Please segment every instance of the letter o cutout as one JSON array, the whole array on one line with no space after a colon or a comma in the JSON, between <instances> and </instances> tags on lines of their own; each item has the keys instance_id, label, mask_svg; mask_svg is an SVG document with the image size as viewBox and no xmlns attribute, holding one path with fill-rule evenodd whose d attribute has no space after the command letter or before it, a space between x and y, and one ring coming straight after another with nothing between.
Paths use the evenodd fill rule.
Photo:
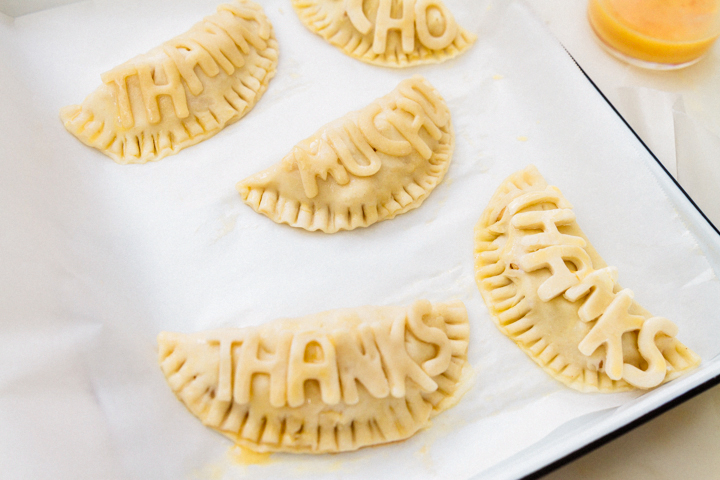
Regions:
<instances>
[{"instance_id":1,"label":"letter o cutout","mask_svg":"<svg viewBox=\"0 0 720 480\"><path fill-rule=\"evenodd\" d=\"M438 50L442 50L451 44L457 34L458 28L453 16L450 12L442 3L435 0L417 0L415 7L415 12L416 32L421 43L429 49ZM427 12L430 7L434 7L439 10L444 19L445 27L444 32L439 36L435 36L430 32L430 28L428 24Z\"/></svg>"}]
</instances>

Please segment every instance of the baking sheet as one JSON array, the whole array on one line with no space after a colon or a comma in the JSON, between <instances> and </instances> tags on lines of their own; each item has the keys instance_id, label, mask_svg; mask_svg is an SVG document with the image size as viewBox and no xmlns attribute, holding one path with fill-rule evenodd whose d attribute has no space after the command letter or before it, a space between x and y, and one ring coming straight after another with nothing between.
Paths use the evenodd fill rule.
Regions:
<instances>
[{"instance_id":1,"label":"baking sheet","mask_svg":"<svg viewBox=\"0 0 720 480\"><path fill-rule=\"evenodd\" d=\"M700 237L703 227L650 157L549 34L520 1L445 0L461 24L478 35L478 41L465 55L444 64L397 71L370 66L347 57L302 26L287 0L261 2L277 33L281 56L277 75L254 111L213 138L154 164L121 166L67 134L57 117L60 107L79 102L99 84L99 74L187 29L221 3L207 0L84 2L0 22L0 62L0 127L0 260L0 298L5 310L0 326L0 463L8 477L60 478L368 478L512 478L532 471L683 392L720 371L713 359L720 351L720 287L713 238ZM155 338L160 330L188 331L263 323L275 318L359 305L408 304L418 298L464 300L472 323L469 359L474 373L473 386L458 405L434 419L432 427L401 443L330 456L273 455L266 465L240 465L229 449L231 442L203 426L175 399L157 366ZM501 180L531 162L573 203L579 223L608 264L619 267L620 283L634 291L639 303L679 324L679 337L706 361L695 372L647 394L590 395L573 392L547 376L493 326L473 279L473 227ZM326 236L278 225L241 203L233 184L277 161L295 144L323 124L390 91L401 80L417 73L424 75L447 99L456 129L456 150L446 178L418 209L365 229Z\"/></svg>"}]
</instances>

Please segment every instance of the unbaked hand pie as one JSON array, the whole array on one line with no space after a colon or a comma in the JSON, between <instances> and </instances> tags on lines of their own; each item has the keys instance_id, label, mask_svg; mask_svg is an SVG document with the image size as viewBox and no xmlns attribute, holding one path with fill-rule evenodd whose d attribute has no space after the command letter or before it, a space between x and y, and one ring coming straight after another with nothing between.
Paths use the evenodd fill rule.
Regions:
<instances>
[{"instance_id":1,"label":"unbaked hand pie","mask_svg":"<svg viewBox=\"0 0 720 480\"><path fill-rule=\"evenodd\" d=\"M618 285L616 268L605 264L578 226L571 206L556 187L548 186L535 167L531 166L507 178L492 197L475 230L475 263L476 281L488 308L499 329L510 338L550 375L576 390L611 392L635 388L650 389L674 378L699 364L699 357L676 339L677 326L665 318L653 316L633 300L633 292Z\"/></svg>"},{"instance_id":2,"label":"unbaked hand pie","mask_svg":"<svg viewBox=\"0 0 720 480\"><path fill-rule=\"evenodd\" d=\"M98 149L120 164L137 163L158 160L210 137L248 113L263 94L275 73L278 59L278 48L272 27L260 6L248 0L237 0L219 6L216 13L207 17L187 32L101 75L103 84L86 98L81 105L72 105L63 109L60 116L66 128L85 144Z\"/></svg>"},{"instance_id":3,"label":"unbaked hand pie","mask_svg":"<svg viewBox=\"0 0 720 480\"><path fill-rule=\"evenodd\" d=\"M461 54L475 41L476 37L459 26L451 13L441 0L292 0L293 6L301 20L309 29L350 56L371 64L392 67L407 67L421 64L438 63Z\"/></svg>"},{"instance_id":4,"label":"unbaked hand pie","mask_svg":"<svg viewBox=\"0 0 720 480\"><path fill-rule=\"evenodd\" d=\"M408 307L364 307L329 311L295 319L282 319L260 326L186 334L162 332L158 337L160 366L171 388L188 409L205 424L230 438L240 445L259 452L325 453L356 450L362 447L406 439L429 424L431 418L455 404L463 391L469 330L467 313L462 302L434 304L421 300Z\"/></svg>"},{"instance_id":5,"label":"unbaked hand pie","mask_svg":"<svg viewBox=\"0 0 720 480\"><path fill-rule=\"evenodd\" d=\"M401 82L395 90L358 111L352 112L324 126L313 135L297 144L279 163L238 183L237 188L244 201L259 213L263 213L276 222L311 230L321 230L328 233L368 226L418 207L443 178L449 166L454 146L454 137L449 111L441 95L422 77L416 76Z\"/></svg>"}]
</instances>

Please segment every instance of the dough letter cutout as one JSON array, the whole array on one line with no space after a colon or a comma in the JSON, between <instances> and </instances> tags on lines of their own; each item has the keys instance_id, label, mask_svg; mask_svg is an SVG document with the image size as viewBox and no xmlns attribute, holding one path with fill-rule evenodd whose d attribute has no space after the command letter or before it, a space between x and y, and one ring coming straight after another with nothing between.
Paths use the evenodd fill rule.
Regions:
<instances>
[{"instance_id":1,"label":"dough letter cutout","mask_svg":"<svg viewBox=\"0 0 720 480\"><path fill-rule=\"evenodd\" d=\"M367 63L388 67L408 67L421 64L438 63L457 56L469 48L477 37L458 26L452 14L441 0L292 0L293 7L306 27L348 55Z\"/></svg>"},{"instance_id":2,"label":"dough letter cutout","mask_svg":"<svg viewBox=\"0 0 720 480\"><path fill-rule=\"evenodd\" d=\"M158 160L215 135L227 125L237 121L250 111L263 94L276 71L278 56L278 47L272 27L260 6L248 0L236 0L232 3L220 5L215 14L209 16L186 32L102 75L103 84L79 105L71 105L61 110L60 116L66 128L82 142L101 151L120 164L141 163Z\"/></svg>"},{"instance_id":3,"label":"dough letter cutout","mask_svg":"<svg viewBox=\"0 0 720 480\"><path fill-rule=\"evenodd\" d=\"M362 447L406 439L429 425L430 419L457 403L467 387L469 372L466 368L469 327L465 306L460 302L434 304L420 299L408 307L364 307L329 311L296 319L281 319L258 327L232 328L189 334L162 332L158 338L160 366L171 388L182 403L206 425L229 437L238 444L259 452L325 453L356 450Z\"/></svg>"},{"instance_id":4,"label":"dough letter cutout","mask_svg":"<svg viewBox=\"0 0 720 480\"><path fill-rule=\"evenodd\" d=\"M676 339L678 328L667 319L653 316L633 300L633 292L617 285L617 269L606 265L577 225L571 206L556 187L549 186L535 168L531 166L506 179L494 194L475 229L475 268L477 284L496 325L550 375L569 386L580 391L616 392L634 388L649 389L675 378L700 363L699 357Z\"/></svg>"},{"instance_id":5,"label":"dough letter cutout","mask_svg":"<svg viewBox=\"0 0 720 480\"><path fill-rule=\"evenodd\" d=\"M321 230L328 233L368 226L418 207L443 178L449 166L454 146L454 137L449 110L440 94L422 77L416 76L401 82L395 90L358 111L352 112L324 126L310 137L297 144L279 163L238 183L237 188L244 201L256 211L264 214L274 221L312 231Z\"/></svg>"}]
</instances>

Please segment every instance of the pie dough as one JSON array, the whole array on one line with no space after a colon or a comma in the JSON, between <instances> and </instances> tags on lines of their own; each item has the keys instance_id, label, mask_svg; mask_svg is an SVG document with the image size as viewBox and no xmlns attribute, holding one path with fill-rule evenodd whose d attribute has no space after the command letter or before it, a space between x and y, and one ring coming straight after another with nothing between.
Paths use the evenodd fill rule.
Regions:
<instances>
[{"instance_id":1,"label":"pie dough","mask_svg":"<svg viewBox=\"0 0 720 480\"><path fill-rule=\"evenodd\" d=\"M371 64L389 67L407 67L422 64L439 63L462 53L475 41L476 36L458 26L452 14L440 0L292 0L293 7L304 24L311 30L350 56Z\"/></svg>"},{"instance_id":2,"label":"pie dough","mask_svg":"<svg viewBox=\"0 0 720 480\"><path fill-rule=\"evenodd\" d=\"M191 334L162 332L158 337L160 366L171 388L188 409L204 423L243 446L259 452L325 453L356 450L362 447L406 439L429 424L431 418L455 404L463 392L469 329L466 309L461 302L434 304L421 299L408 307L364 307L329 311L296 319L281 319L259 327L231 328Z\"/></svg>"},{"instance_id":3,"label":"pie dough","mask_svg":"<svg viewBox=\"0 0 720 480\"><path fill-rule=\"evenodd\" d=\"M324 126L313 135L299 143L277 164L238 183L237 188L245 203L277 222L313 231L320 230L328 233L368 226L418 207L443 178L449 165L454 145L454 138L449 111L442 97L423 77L415 76L401 82L395 90L358 111L352 112Z\"/></svg>"},{"instance_id":4,"label":"pie dough","mask_svg":"<svg viewBox=\"0 0 720 480\"><path fill-rule=\"evenodd\" d=\"M675 378L700 363L699 357L676 339L677 326L665 318L655 317L633 300L633 292L617 285L617 269L606 265L577 225L572 207L557 188L548 185L535 167L531 166L510 176L496 191L475 229L475 268L477 284L496 325L549 374L572 388L582 391L616 392L634 388L649 389Z\"/></svg>"},{"instance_id":5,"label":"pie dough","mask_svg":"<svg viewBox=\"0 0 720 480\"><path fill-rule=\"evenodd\" d=\"M85 144L98 149L120 164L153 162L210 137L249 112L265 91L276 70L278 55L278 46L271 25L260 6L248 0L236 0L219 6L216 13L207 17L187 32L101 75L103 84L83 101L82 105L71 105L61 110L61 119L67 129Z\"/></svg>"}]
</instances>

